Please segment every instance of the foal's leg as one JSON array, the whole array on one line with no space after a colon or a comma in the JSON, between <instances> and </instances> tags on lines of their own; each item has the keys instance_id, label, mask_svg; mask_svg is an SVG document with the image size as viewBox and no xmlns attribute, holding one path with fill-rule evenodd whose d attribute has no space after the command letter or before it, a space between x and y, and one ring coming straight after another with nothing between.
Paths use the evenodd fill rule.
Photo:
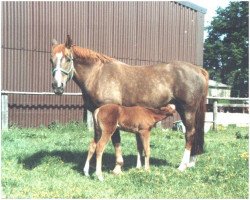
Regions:
<instances>
[{"instance_id":1,"label":"foal's leg","mask_svg":"<svg viewBox=\"0 0 250 200\"><path fill-rule=\"evenodd\" d=\"M99 180L102 181L104 180L102 173L102 156L106 145L111 138L111 135L112 133L104 131L103 130L102 135L100 139L97 144L96 149L96 174Z\"/></svg>"},{"instance_id":2,"label":"foal's leg","mask_svg":"<svg viewBox=\"0 0 250 200\"><path fill-rule=\"evenodd\" d=\"M137 163L136 168L141 168L142 166L141 160L143 152L143 146L142 141L140 135L141 134L136 134L137 148L138 153L137 154Z\"/></svg>"},{"instance_id":3,"label":"foal's leg","mask_svg":"<svg viewBox=\"0 0 250 200\"><path fill-rule=\"evenodd\" d=\"M88 176L89 176L89 169L90 161L92 157L95 152L97 143L99 140L102 134L102 132L100 128L97 123L96 119L94 117L94 138L92 142L90 144L87 158L85 164L84 168L83 170L85 175Z\"/></svg>"},{"instance_id":4,"label":"foal's leg","mask_svg":"<svg viewBox=\"0 0 250 200\"><path fill-rule=\"evenodd\" d=\"M85 164L83 171L84 171L85 176L89 176L89 169L90 161L92 157L95 152L96 147L96 143L94 139L90 144L87 158Z\"/></svg>"},{"instance_id":5,"label":"foal's leg","mask_svg":"<svg viewBox=\"0 0 250 200\"><path fill-rule=\"evenodd\" d=\"M124 162L123 160L121 148L120 143L121 142L120 133L118 129L117 128L112 136L112 142L115 149L116 160L116 164L114 169L113 172L113 173L118 175L119 174L121 173L121 167L122 167Z\"/></svg>"},{"instance_id":6,"label":"foal's leg","mask_svg":"<svg viewBox=\"0 0 250 200\"><path fill-rule=\"evenodd\" d=\"M195 129L195 112L185 112L183 116L182 115L182 119L186 127L186 131L185 136L186 142L184 154L180 165L178 169L181 171L183 171L188 167L194 166L195 158L196 157L192 157L191 161L190 159L191 151L194 139Z\"/></svg>"},{"instance_id":7,"label":"foal's leg","mask_svg":"<svg viewBox=\"0 0 250 200\"><path fill-rule=\"evenodd\" d=\"M145 156L145 170L149 170L150 166L149 164L150 152L150 131L146 130L142 130L144 131L140 131L140 135L142 142L144 150Z\"/></svg>"}]
</instances>

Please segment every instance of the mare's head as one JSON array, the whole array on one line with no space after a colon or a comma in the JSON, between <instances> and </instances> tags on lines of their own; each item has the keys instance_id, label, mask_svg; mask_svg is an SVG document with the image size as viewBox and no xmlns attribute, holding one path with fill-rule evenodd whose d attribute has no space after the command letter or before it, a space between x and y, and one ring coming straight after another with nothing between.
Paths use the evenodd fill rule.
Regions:
<instances>
[{"instance_id":1,"label":"mare's head","mask_svg":"<svg viewBox=\"0 0 250 200\"><path fill-rule=\"evenodd\" d=\"M74 72L73 55L71 50L72 46L72 41L69 35L68 34L65 44L58 44L56 40L52 40L52 47L51 56L50 60L52 65L52 72L53 80L52 87L55 94L59 95L63 94L67 81L68 81L73 78Z\"/></svg>"}]
</instances>

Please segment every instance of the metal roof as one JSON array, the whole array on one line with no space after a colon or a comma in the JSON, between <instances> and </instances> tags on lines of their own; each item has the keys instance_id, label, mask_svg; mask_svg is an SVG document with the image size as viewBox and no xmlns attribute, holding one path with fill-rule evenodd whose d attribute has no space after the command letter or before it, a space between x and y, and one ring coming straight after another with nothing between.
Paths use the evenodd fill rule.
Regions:
<instances>
[{"instance_id":1,"label":"metal roof","mask_svg":"<svg viewBox=\"0 0 250 200\"><path fill-rule=\"evenodd\" d=\"M218 82L217 82L213 80L209 80L209 87L222 88L231 88L231 86Z\"/></svg>"},{"instance_id":2,"label":"metal roof","mask_svg":"<svg viewBox=\"0 0 250 200\"><path fill-rule=\"evenodd\" d=\"M188 1L175 1L178 2L180 4L181 4L187 7L202 13L202 14L206 14L207 10L207 9L197 5Z\"/></svg>"}]
</instances>

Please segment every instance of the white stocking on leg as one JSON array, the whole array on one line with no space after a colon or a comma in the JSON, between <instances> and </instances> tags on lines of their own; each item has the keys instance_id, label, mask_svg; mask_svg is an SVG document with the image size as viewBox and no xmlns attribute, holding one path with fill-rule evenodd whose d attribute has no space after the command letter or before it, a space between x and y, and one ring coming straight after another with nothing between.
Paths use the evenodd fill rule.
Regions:
<instances>
[{"instance_id":1,"label":"white stocking on leg","mask_svg":"<svg viewBox=\"0 0 250 200\"><path fill-rule=\"evenodd\" d=\"M196 156L191 156L190 159L190 161L187 167L192 168L190 167L195 167L196 160Z\"/></svg>"},{"instance_id":2,"label":"white stocking on leg","mask_svg":"<svg viewBox=\"0 0 250 200\"><path fill-rule=\"evenodd\" d=\"M188 167L190 160L191 151L186 149L185 149L181 164L180 165L178 168L180 171L183 171Z\"/></svg>"}]
</instances>

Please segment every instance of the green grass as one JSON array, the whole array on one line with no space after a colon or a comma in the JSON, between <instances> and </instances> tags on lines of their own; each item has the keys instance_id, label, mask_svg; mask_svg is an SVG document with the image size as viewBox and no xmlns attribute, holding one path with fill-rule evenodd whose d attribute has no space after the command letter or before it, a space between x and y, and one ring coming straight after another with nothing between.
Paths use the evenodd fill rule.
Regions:
<instances>
[{"instance_id":1,"label":"green grass","mask_svg":"<svg viewBox=\"0 0 250 200\"><path fill-rule=\"evenodd\" d=\"M136 161L136 148L135 137L131 134L122 132L122 146L125 164L122 175L116 176L110 172L114 166L114 152L111 141L105 151L103 158L103 167L105 182L99 182L94 175L94 167L91 168L92 175L88 178L83 175L82 170L86 157L89 143L93 136L93 132L88 132L83 124L73 123L64 126L56 124L52 124L49 128L43 127L36 129L23 129L15 127L6 132L2 132L2 188L3 192L2 196L6 198L228 198L248 198L249 194L248 187L248 178L249 174L248 163L248 128L242 128L230 127L214 132L210 132L205 136L206 148L206 153L198 157L197 164L194 169L189 169L182 173L176 169L182 157L184 149L184 138L182 134L177 132L155 129L152 132L151 143L151 172L135 169ZM93 158L91 166L95 166L95 162Z\"/></svg>"}]
</instances>

